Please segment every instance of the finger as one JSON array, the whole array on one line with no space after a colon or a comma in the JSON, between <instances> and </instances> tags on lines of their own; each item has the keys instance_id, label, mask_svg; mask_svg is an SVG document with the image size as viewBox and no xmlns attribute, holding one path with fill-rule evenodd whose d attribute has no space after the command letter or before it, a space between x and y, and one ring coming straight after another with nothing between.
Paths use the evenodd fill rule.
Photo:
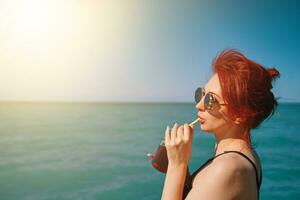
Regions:
<instances>
[{"instance_id":1,"label":"finger","mask_svg":"<svg viewBox=\"0 0 300 200\"><path fill-rule=\"evenodd\" d=\"M177 138L180 140L182 140L184 136L183 133L184 135L184 127L182 126L181 125L178 129L177 134Z\"/></svg>"},{"instance_id":2,"label":"finger","mask_svg":"<svg viewBox=\"0 0 300 200\"><path fill-rule=\"evenodd\" d=\"M170 129L168 125L165 131L165 144L169 144L171 139L170 136Z\"/></svg>"},{"instance_id":3,"label":"finger","mask_svg":"<svg viewBox=\"0 0 300 200\"><path fill-rule=\"evenodd\" d=\"M188 140L192 139L193 135L193 130L188 124L184 124L184 137L187 141Z\"/></svg>"},{"instance_id":4,"label":"finger","mask_svg":"<svg viewBox=\"0 0 300 200\"><path fill-rule=\"evenodd\" d=\"M178 124L176 123L175 123L172 129L171 137L171 141L174 142L176 141L177 135Z\"/></svg>"}]
</instances>

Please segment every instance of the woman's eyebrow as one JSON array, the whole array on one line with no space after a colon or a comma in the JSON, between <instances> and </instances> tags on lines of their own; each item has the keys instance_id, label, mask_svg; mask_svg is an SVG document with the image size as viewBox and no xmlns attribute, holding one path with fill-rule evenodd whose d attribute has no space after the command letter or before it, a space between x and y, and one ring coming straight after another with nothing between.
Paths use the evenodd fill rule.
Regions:
<instances>
[{"instance_id":1,"label":"woman's eyebrow","mask_svg":"<svg viewBox=\"0 0 300 200\"><path fill-rule=\"evenodd\" d=\"M220 98L221 98L219 95L214 92L210 92L212 91L209 92L215 95Z\"/></svg>"},{"instance_id":2,"label":"woman's eyebrow","mask_svg":"<svg viewBox=\"0 0 300 200\"><path fill-rule=\"evenodd\" d=\"M219 98L220 98L220 101L222 99L219 95L214 92L210 91L208 91L208 92L213 94ZM205 87L205 85L203 88L205 93L207 93Z\"/></svg>"}]
</instances>

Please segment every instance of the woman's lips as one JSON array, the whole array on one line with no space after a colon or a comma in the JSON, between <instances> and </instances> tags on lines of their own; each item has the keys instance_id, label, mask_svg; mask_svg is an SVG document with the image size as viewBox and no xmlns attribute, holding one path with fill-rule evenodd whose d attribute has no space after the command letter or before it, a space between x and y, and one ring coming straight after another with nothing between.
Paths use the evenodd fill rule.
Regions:
<instances>
[{"instance_id":1,"label":"woman's lips","mask_svg":"<svg viewBox=\"0 0 300 200\"><path fill-rule=\"evenodd\" d=\"M199 121L202 125L205 121L203 118L198 115Z\"/></svg>"}]
</instances>

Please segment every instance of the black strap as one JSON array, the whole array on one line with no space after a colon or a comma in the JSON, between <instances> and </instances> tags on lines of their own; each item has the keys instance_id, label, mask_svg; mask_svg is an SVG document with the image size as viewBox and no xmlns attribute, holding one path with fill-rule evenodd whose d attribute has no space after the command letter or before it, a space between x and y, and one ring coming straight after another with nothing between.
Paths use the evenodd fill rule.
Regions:
<instances>
[{"instance_id":1,"label":"black strap","mask_svg":"<svg viewBox=\"0 0 300 200\"><path fill-rule=\"evenodd\" d=\"M261 176L259 181L258 178L258 171L255 164L249 157L242 153L238 151L224 151L224 153L219 154L219 155L227 153L236 153L242 156L246 159L251 163L255 170L256 177L257 187L257 196L258 198L256 199L259 199L259 192L262 179L262 170L259 172L261 172Z\"/></svg>"},{"instance_id":2,"label":"black strap","mask_svg":"<svg viewBox=\"0 0 300 200\"><path fill-rule=\"evenodd\" d=\"M256 180L258 188L259 190L261 183L262 178L262 174L261 172L261 177L259 181L258 178L258 172L257 168L255 164L249 157L242 153L238 151L224 151L224 152L218 155L218 156L222 154L229 153L236 153L242 156L249 161L254 168L256 176Z\"/></svg>"},{"instance_id":3,"label":"black strap","mask_svg":"<svg viewBox=\"0 0 300 200\"><path fill-rule=\"evenodd\" d=\"M258 171L255 164L254 163L249 157L242 153L238 151L224 151L224 152L217 155L209 159L196 170L189 178L186 182L184 189L183 200L187 195L189 191L190 191L192 187L192 183L194 178L198 173L201 170L208 164L216 158L224 154L229 153L236 153L242 156L249 161L254 168L256 176L257 187L258 197L259 200L259 192L262 180L262 170L260 170L260 174L261 174L260 180L258 180Z\"/></svg>"}]
</instances>

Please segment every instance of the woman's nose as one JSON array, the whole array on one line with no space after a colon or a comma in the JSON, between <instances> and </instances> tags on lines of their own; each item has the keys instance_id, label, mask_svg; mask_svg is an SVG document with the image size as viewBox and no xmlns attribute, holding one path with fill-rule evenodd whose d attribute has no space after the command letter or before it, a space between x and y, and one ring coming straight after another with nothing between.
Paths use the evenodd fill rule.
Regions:
<instances>
[{"instance_id":1,"label":"woman's nose","mask_svg":"<svg viewBox=\"0 0 300 200\"><path fill-rule=\"evenodd\" d=\"M197 103L195 107L197 107L195 108L203 112L205 111L204 102L204 98L200 98L202 99Z\"/></svg>"}]
</instances>

